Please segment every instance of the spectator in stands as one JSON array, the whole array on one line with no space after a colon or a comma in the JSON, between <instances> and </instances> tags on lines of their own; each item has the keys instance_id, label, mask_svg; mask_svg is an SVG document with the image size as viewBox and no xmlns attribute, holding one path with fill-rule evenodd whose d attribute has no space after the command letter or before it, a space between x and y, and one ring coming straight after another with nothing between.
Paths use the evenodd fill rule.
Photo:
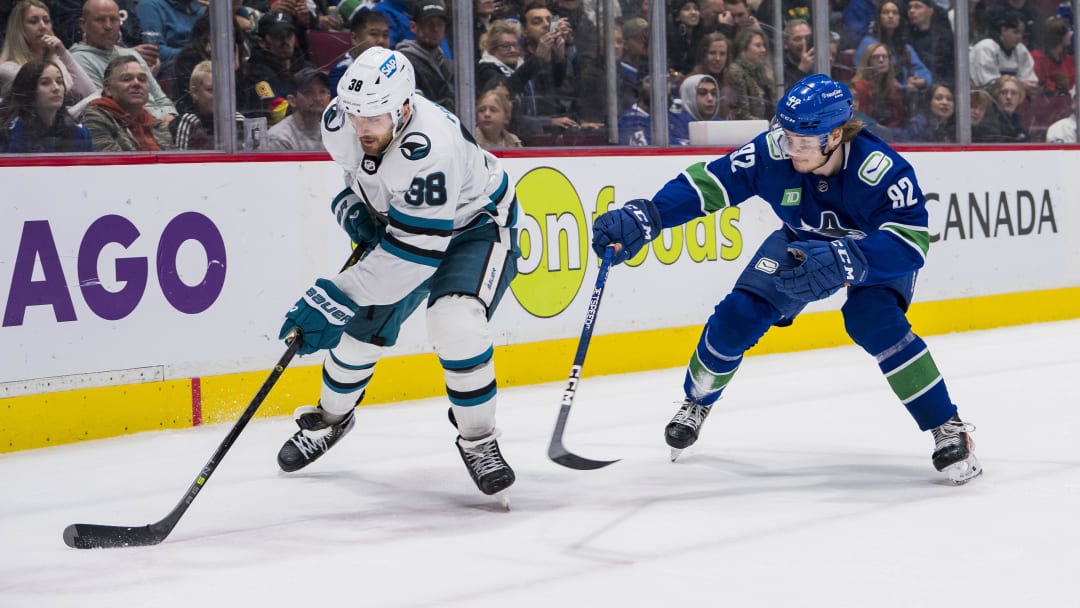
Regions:
<instances>
[{"instance_id":1,"label":"spectator in stands","mask_svg":"<svg viewBox=\"0 0 1080 608\"><path fill-rule=\"evenodd\" d=\"M956 142L955 110L954 97L951 88L945 83L938 81L931 88L928 102L921 107L919 112L910 118L904 128L903 135L903 141L939 143Z\"/></svg>"},{"instance_id":2,"label":"spectator in stands","mask_svg":"<svg viewBox=\"0 0 1080 608\"><path fill-rule=\"evenodd\" d=\"M559 94L567 77L567 67L565 41L561 30L551 28L553 14L542 2L532 2L525 7L524 14L525 21L524 32L523 65L515 71L515 77L523 78L522 102L515 110L540 119L547 133L558 133L566 129L577 129L580 125L569 114L569 102Z\"/></svg>"},{"instance_id":3,"label":"spectator in stands","mask_svg":"<svg viewBox=\"0 0 1080 608\"><path fill-rule=\"evenodd\" d=\"M674 106L673 111L669 113L669 145L690 145L689 123L695 121L709 121L723 118L718 117L719 107L720 87L712 76L699 74L687 77L680 86L680 94L679 103Z\"/></svg>"},{"instance_id":4,"label":"spectator in stands","mask_svg":"<svg viewBox=\"0 0 1080 608\"><path fill-rule=\"evenodd\" d=\"M168 124L173 138L175 148L181 150L215 150L214 106L212 64L207 60L196 65L192 71L188 88L190 92L188 106L179 118ZM238 140L242 140L244 133L244 115L236 113L236 132Z\"/></svg>"},{"instance_id":5,"label":"spectator in stands","mask_svg":"<svg viewBox=\"0 0 1080 608\"><path fill-rule=\"evenodd\" d=\"M637 82L637 93L635 102L618 117L618 143L623 146L642 147L651 145L652 141L651 112L651 76L646 74Z\"/></svg>"},{"instance_id":6,"label":"spectator in stands","mask_svg":"<svg viewBox=\"0 0 1080 608\"><path fill-rule=\"evenodd\" d=\"M149 99L147 110L157 118L161 118L167 122L172 120L177 112L173 103L165 94L154 77L152 68L147 65L143 56L134 50L119 46L121 16L115 0L87 0L84 6L83 15L79 20L79 25L83 33L83 41L72 46L70 51L89 77L98 88L104 87L104 70L111 60L120 55L132 56L142 63L148 75Z\"/></svg>"},{"instance_id":7,"label":"spectator in stands","mask_svg":"<svg viewBox=\"0 0 1080 608\"><path fill-rule=\"evenodd\" d=\"M329 72L330 88L332 93L336 92L339 80L355 59L364 51L373 46L380 46L389 49L389 28L387 18L384 13L365 9L361 9L354 12L349 22L351 48Z\"/></svg>"},{"instance_id":8,"label":"spectator in stands","mask_svg":"<svg viewBox=\"0 0 1080 608\"><path fill-rule=\"evenodd\" d=\"M187 45L181 51L174 62L174 75L171 97L178 110L182 113L189 109L191 104L189 88L193 71L196 65L202 62L211 60L212 44L209 14L205 14L196 21ZM235 80L234 85L237 91L237 108L243 110L259 107L259 102L255 95L253 86L247 86L246 76L251 50L247 37L240 23L236 22L233 29Z\"/></svg>"},{"instance_id":9,"label":"spectator in stands","mask_svg":"<svg viewBox=\"0 0 1080 608\"><path fill-rule=\"evenodd\" d=\"M53 32L49 8L40 0L23 0L15 5L7 20L7 28L0 56L0 90L6 89L10 85L21 66L34 59L40 59L55 64L64 77L66 101L73 105L95 92L95 87L82 68Z\"/></svg>"},{"instance_id":10,"label":"spectator in stands","mask_svg":"<svg viewBox=\"0 0 1080 608\"><path fill-rule=\"evenodd\" d=\"M776 99L776 85L769 59L767 43L763 31L752 29L743 29L738 34L734 42L735 56L724 77L724 85L728 92L730 107L730 118L739 120L758 119L771 119L775 113Z\"/></svg>"},{"instance_id":11,"label":"spectator in stands","mask_svg":"<svg viewBox=\"0 0 1080 608\"><path fill-rule=\"evenodd\" d=\"M173 78L173 64L177 56L187 43L196 20L205 13L207 4L199 0L139 0L136 6L136 10L143 32L144 42L157 45L161 63L159 74L164 78Z\"/></svg>"},{"instance_id":12,"label":"spectator in stands","mask_svg":"<svg viewBox=\"0 0 1080 608\"><path fill-rule=\"evenodd\" d=\"M754 30L763 31L761 26L751 10L746 0L725 0L724 11L719 15L720 26L717 30L733 40L744 30Z\"/></svg>"},{"instance_id":13,"label":"spectator in stands","mask_svg":"<svg viewBox=\"0 0 1080 608\"><path fill-rule=\"evenodd\" d=\"M645 18L635 17L626 20L622 25L623 51L622 62L634 71L636 80L649 71L649 25Z\"/></svg>"},{"instance_id":14,"label":"spectator in stands","mask_svg":"<svg viewBox=\"0 0 1080 608\"><path fill-rule=\"evenodd\" d=\"M473 38L475 47L474 50L474 62L478 63L482 56L484 49L480 46L480 41L492 23L498 19L495 15L497 1L500 5L502 0L474 0L473 17L474 15L474 27Z\"/></svg>"},{"instance_id":15,"label":"spectator in stands","mask_svg":"<svg viewBox=\"0 0 1080 608\"><path fill-rule=\"evenodd\" d=\"M815 55L812 46L812 30L808 22L803 19L791 19L785 24L783 32L783 68L784 90L789 90L797 81L814 72L815 66Z\"/></svg>"},{"instance_id":16,"label":"spectator in stands","mask_svg":"<svg viewBox=\"0 0 1080 608\"><path fill-rule=\"evenodd\" d=\"M932 81L954 82L955 71L954 34L945 11L932 0L908 0L907 14L908 18L910 43L916 54L928 68L932 76Z\"/></svg>"},{"instance_id":17,"label":"spectator in stands","mask_svg":"<svg viewBox=\"0 0 1080 608\"><path fill-rule=\"evenodd\" d=\"M905 106L900 86L896 81L891 53L886 45L876 41L866 49L852 82L855 101L857 111L868 117L872 123L893 130L903 127L905 120ZM895 136L885 138L892 141Z\"/></svg>"},{"instance_id":18,"label":"spectator in stands","mask_svg":"<svg viewBox=\"0 0 1080 608\"><path fill-rule=\"evenodd\" d=\"M1018 13L1006 12L997 17L992 23L992 37L977 42L970 50L970 68L972 84L979 87L987 87L1006 74L1015 75L1031 90L1037 89L1039 85L1034 69L1034 61L1028 49L1023 43L1024 25Z\"/></svg>"},{"instance_id":19,"label":"spectator in stands","mask_svg":"<svg viewBox=\"0 0 1080 608\"><path fill-rule=\"evenodd\" d=\"M901 90L908 95L909 100L916 100L919 96L933 80L933 76L910 43L910 29L907 23L907 16L900 10L899 0L883 0L878 8L877 16L868 33L861 41L855 52L854 59L856 65L861 65L863 55L872 43L884 43L891 54L891 65Z\"/></svg>"},{"instance_id":20,"label":"spectator in stands","mask_svg":"<svg viewBox=\"0 0 1080 608\"><path fill-rule=\"evenodd\" d=\"M695 50L704 33L698 4L698 0L671 0L667 11L670 21L667 28L667 60L669 69L680 74L687 74L694 69L695 61Z\"/></svg>"},{"instance_id":21,"label":"spectator in stands","mask_svg":"<svg viewBox=\"0 0 1080 608\"><path fill-rule=\"evenodd\" d=\"M145 108L148 98L148 75L140 61L130 55L120 55L111 61L106 70L102 97L90 102L83 117L91 135L95 151L158 151L172 148L172 136L167 123L155 118Z\"/></svg>"},{"instance_id":22,"label":"spectator in stands","mask_svg":"<svg viewBox=\"0 0 1080 608\"><path fill-rule=\"evenodd\" d=\"M91 139L87 128L73 120L68 112L63 75L56 64L40 59L32 59L21 66L14 78L9 92L0 106L0 153L71 153L92 151Z\"/></svg>"},{"instance_id":23,"label":"spectator in stands","mask_svg":"<svg viewBox=\"0 0 1080 608\"><path fill-rule=\"evenodd\" d=\"M382 0L373 6L372 10L385 14L388 21L390 33L390 48L396 48L396 45L405 40L413 38L410 27L412 14L410 3L406 0Z\"/></svg>"},{"instance_id":24,"label":"spectator in stands","mask_svg":"<svg viewBox=\"0 0 1080 608\"><path fill-rule=\"evenodd\" d=\"M842 40L843 48L851 48L859 44L864 37L869 33L871 25L875 22L881 0L849 0L843 9L842 18L844 29Z\"/></svg>"},{"instance_id":25,"label":"spectator in stands","mask_svg":"<svg viewBox=\"0 0 1080 608\"><path fill-rule=\"evenodd\" d=\"M992 96L986 90L979 88L971 89L970 98L970 110L971 138L973 143L990 143L1003 141L1002 136L1002 122L1000 114L997 110Z\"/></svg>"},{"instance_id":26,"label":"spectator in stands","mask_svg":"<svg viewBox=\"0 0 1080 608\"><path fill-rule=\"evenodd\" d=\"M485 89L492 83L504 79L508 82L513 93L512 99L520 97L527 79L523 73L519 74L518 70L524 65L521 49L521 29L519 25L505 20L494 21L479 42L483 51L475 71L475 79L478 89Z\"/></svg>"},{"instance_id":27,"label":"spectator in stands","mask_svg":"<svg viewBox=\"0 0 1080 608\"><path fill-rule=\"evenodd\" d=\"M271 11L260 19L257 47L253 49L248 66L247 80L253 84L255 93L260 101L269 126L276 124L286 117L288 111L287 96L295 92L294 76L303 69L314 67L304 56L297 44L296 27L291 17L284 13Z\"/></svg>"},{"instance_id":28,"label":"spectator in stands","mask_svg":"<svg viewBox=\"0 0 1080 608\"><path fill-rule=\"evenodd\" d=\"M700 0L699 9L703 36L710 33L718 31L721 25L720 15L726 12L726 5L724 0Z\"/></svg>"},{"instance_id":29,"label":"spectator in stands","mask_svg":"<svg viewBox=\"0 0 1080 608\"><path fill-rule=\"evenodd\" d=\"M292 111L286 118L268 130L270 149L301 151L325 151L321 134L321 126L322 114L332 98L327 75L314 68L307 68L294 75L294 92L288 95L287 101Z\"/></svg>"},{"instance_id":30,"label":"spectator in stands","mask_svg":"<svg viewBox=\"0 0 1080 608\"><path fill-rule=\"evenodd\" d=\"M1075 67L1074 58L1070 51L1073 38L1073 32L1068 19L1053 17L1046 22L1043 38L1044 48L1031 51L1036 77L1046 95L1069 95L1075 83Z\"/></svg>"},{"instance_id":31,"label":"spectator in stands","mask_svg":"<svg viewBox=\"0 0 1080 608\"><path fill-rule=\"evenodd\" d=\"M1029 50L1035 48L1041 44L1041 29L1045 19L1043 12L1029 0L1000 0L988 7L988 17L991 24L1006 13L1012 13L1018 17L1023 26L1021 31L1023 43Z\"/></svg>"},{"instance_id":32,"label":"spectator in stands","mask_svg":"<svg viewBox=\"0 0 1080 608\"><path fill-rule=\"evenodd\" d=\"M496 90L490 90L480 95L476 105L476 130L475 139L480 146L486 149L491 149L523 147L522 140L509 130L513 110L510 101L500 92Z\"/></svg>"},{"instance_id":33,"label":"spectator in stands","mask_svg":"<svg viewBox=\"0 0 1080 608\"><path fill-rule=\"evenodd\" d=\"M455 109L454 92L454 67L443 53L441 47L444 40L448 21L448 14L445 2L441 0L420 0L413 9L413 20L410 26L415 39L402 41L396 48L410 60L414 69L417 89L428 99L441 105L452 113Z\"/></svg>"},{"instance_id":34,"label":"spectator in stands","mask_svg":"<svg viewBox=\"0 0 1080 608\"><path fill-rule=\"evenodd\" d=\"M695 67L689 74L707 74L723 86L730 56L730 41L726 36L718 32L713 32L704 36L697 47L695 58Z\"/></svg>"},{"instance_id":35,"label":"spectator in stands","mask_svg":"<svg viewBox=\"0 0 1080 608\"><path fill-rule=\"evenodd\" d=\"M161 65L157 45L144 43L141 24L136 12L137 0L117 0L121 20L119 45L139 52L150 67L155 70ZM82 30L79 23L84 11L84 0L49 0L55 33L63 42L66 47L70 48L77 42L81 41Z\"/></svg>"},{"instance_id":36,"label":"spectator in stands","mask_svg":"<svg viewBox=\"0 0 1080 608\"><path fill-rule=\"evenodd\" d=\"M991 91L994 96L998 109L1003 119L1003 140L1008 140L1020 142L1029 140L1029 134L1020 113L1020 109L1026 98L1026 88L1015 75L1004 75L996 81Z\"/></svg>"},{"instance_id":37,"label":"spectator in stands","mask_svg":"<svg viewBox=\"0 0 1080 608\"><path fill-rule=\"evenodd\" d=\"M829 45L830 61L830 75L833 79L846 85L849 84L855 73L855 66L850 61L840 61L840 44L843 38L838 32L830 31Z\"/></svg>"}]
</instances>

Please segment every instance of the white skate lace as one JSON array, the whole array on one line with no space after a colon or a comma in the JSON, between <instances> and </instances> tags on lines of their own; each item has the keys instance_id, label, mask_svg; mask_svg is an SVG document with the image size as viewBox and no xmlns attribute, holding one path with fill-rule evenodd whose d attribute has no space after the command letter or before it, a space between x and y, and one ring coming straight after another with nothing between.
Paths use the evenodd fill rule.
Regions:
<instances>
[{"instance_id":1,"label":"white skate lace","mask_svg":"<svg viewBox=\"0 0 1080 608\"><path fill-rule=\"evenodd\" d=\"M495 472L504 468L504 464L497 451L495 441L491 441L478 446L465 448L464 451L469 462L470 468L475 472L478 477L482 477L489 473Z\"/></svg>"},{"instance_id":2,"label":"white skate lace","mask_svg":"<svg viewBox=\"0 0 1080 608\"><path fill-rule=\"evenodd\" d=\"M682 407L673 418L672 422L688 426L696 430L701 426L708 413L708 408L688 401Z\"/></svg>"},{"instance_id":3,"label":"white skate lace","mask_svg":"<svg viewBox=\"0 0 1080 608\"><path fill-rule=\"evenodd\" d=\"M961 442L961 433L972 433L975 429L975 425L961 421L955 421L951 420L932 430L935 440L935 451L939 451L945 448L950 447L959 446Z\"/></svg>"},{"instance_id":4,"label":"white skate lace","mask_svg":"<svg viewBox=\"0 0 1080 608\"><path fill-rule=\"evenodd\" d=\"M325 451L327 449L327 438L330 433L321 433L316 437L311 437L306 432L302 431L295 434L291 439L292 442L306 459L317 453Z\"/></svg>"}]
</instances>

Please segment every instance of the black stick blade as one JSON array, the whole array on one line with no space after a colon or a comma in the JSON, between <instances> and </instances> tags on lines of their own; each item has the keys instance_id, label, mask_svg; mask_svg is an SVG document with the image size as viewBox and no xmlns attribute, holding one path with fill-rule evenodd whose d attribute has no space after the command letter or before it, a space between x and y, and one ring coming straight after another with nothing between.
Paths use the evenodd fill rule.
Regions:
<instances>
[{"instance_id":1,"label":"black stick blade","mask_svg":"<svg viewBox=\"0 0 1080 608\"><path fill-rule=\"evenodd\" d=\"M137 527L114 526L90 524L71 524L64 529L63 540L67 546L80 549L109 548L156 545L163 541L168 535L168 531L155 530L153 525Z\"/></svg>"},{"instance_id":2,"label":"black stick blade","mask_svg":"<svg viewBox=\"0 0 1080 608\"><path fill-rule=\"evenodd\" d=\"M561 443L561 438L557 437L552 440L549 446L548 455L551 460L565 467L577 470L593 470L605 467L620 461L619 459L607 461L589 459L569 452Z\"/></svg>"}]
</instances>

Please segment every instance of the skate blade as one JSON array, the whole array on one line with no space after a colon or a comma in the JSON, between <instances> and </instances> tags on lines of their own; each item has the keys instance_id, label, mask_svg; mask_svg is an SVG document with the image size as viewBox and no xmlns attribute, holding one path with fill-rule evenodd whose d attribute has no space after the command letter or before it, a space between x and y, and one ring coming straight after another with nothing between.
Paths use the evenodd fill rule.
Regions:
<instances>
[{"instance_id":1,"label":"skate blade","mask_svg":"<svg viewBox=\"0 0 1080 608\"><path fill-rule=\"evenodd\" d=\"M955 485L963 485L971 481L983 473L981 465L974 455L970 455L967 459L953 464L945 468L942 472L946 474L950 481Z\"/></svg>"},{"instance_id":2,"label":"skate blade","mask_svg":"<svg viewBox=\"0 0 1080 608\"><path fill-rule=\"evenodd\" d=\"M676 448L671 448L670 459L673 464L677 460L684 450Z\"/></svg>"},{"instance_id":3,"label":"skate blade","mask_svg":"<svg viewBox=\"0 0 1080 608\"><path fill-rule=\"evenodd\" d=\"M509 490L503 490L494 494L493 496L497 501L503 510L510 512Z\"/></svg>"}]
</instances>

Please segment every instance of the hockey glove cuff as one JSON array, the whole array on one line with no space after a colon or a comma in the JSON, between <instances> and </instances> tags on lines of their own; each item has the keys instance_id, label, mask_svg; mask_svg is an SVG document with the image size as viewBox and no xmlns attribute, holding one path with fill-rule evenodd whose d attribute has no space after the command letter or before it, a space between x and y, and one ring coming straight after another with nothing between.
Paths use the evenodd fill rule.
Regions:
<instances>
[{"instance_id":1,"label":"hockey glove cuff","mask_svg":"<svg viewBox=\"0 0 1080 608\"><path fill-rule=\"evenodd\" d=\"M332 200L331 209L337 221L353 242L366 249L372 248L380 242L386 228L373 219L366 204L350 189L345 188Z\"/></svg>"},{"instance_id":2,"label":"hockey glove cuff","mask_svg":"<svg viewBox=\"0 0 1080 608\"><path fill-rule=\"evenodd\" d=\"M867 261L854 239L847 237L832 241L796 241L789 244L788 251L798 264L794 268L781 270L773 280L778 290L794 300L808 302L826 298L845 286L857 285L865 281L868 271Z\"/></svg>"},{"instance_id":3,"label":"hockey glove cuff","mask_svg":"<svg viewBox=\"0 0 1080 608\"><path fill-rule=\"evenodd\" d=\"M297 352L302 355L310 354L325 349L336 347L346 326L359 307L333 283L326 279L318 279L314 286L310 287L289 312L279 334L279 339L286 340L294 328L300 331L302 343Z\"/></svg>"},{"instance_id":4,"label":"hockey glove cuff","mask_svg":"<svg viewBox=\"0 0 1080 608\"><path fill-rule=\"evenodd\" d=\"M612 210L600 215L594 222L593 229L592 247L598 256L603 256L605 248L610 244L619 243L623 247L612 257L612 264L618 264L633 257L649 242L658 236L661 225L660 215L654 203L647 199L636 199L628 202L618 209Z\"/></svg>"}]
</instances>

